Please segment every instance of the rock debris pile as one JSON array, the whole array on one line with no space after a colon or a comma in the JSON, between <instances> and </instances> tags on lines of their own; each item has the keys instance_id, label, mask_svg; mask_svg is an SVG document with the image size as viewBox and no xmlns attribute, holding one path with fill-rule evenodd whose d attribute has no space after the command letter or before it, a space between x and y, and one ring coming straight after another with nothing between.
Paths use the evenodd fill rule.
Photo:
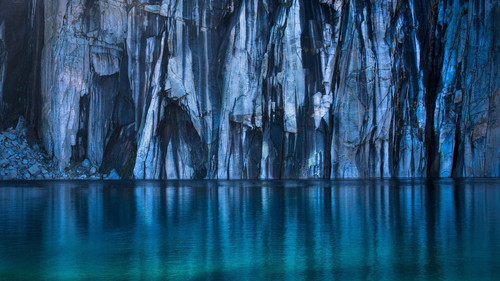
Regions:
<instances>
[{"instance_id":1,"label":"rock debris pile","mask_svg":"<svg viewBox=\"0 0 500 281\"><path fill-rule=\"evenodd\" d=\"M82 163L73 163L67 168L61 171L58 167L58 163L45 152L42 147L37 138L31 135L24 125L24 120L22 117L15 128L10 128L3 132L0 132L0 180L29 180L74 179L121 179L116 171L112 170L109 175L98 173L99 167L93 166L87 158Z\"/></svg>"}]
</instances>

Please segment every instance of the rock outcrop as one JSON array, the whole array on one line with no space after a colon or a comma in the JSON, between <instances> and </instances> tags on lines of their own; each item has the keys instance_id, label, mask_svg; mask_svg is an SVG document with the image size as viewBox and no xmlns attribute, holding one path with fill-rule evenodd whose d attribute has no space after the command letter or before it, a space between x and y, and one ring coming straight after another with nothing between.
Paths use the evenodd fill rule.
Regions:
<instances>
[{"instance_id":1,"label":"rock outcrop","mask_svg":"<svg viewBox=\"0 0 500 281\"><path fill-rule=\"evenodd\" d=\"M8 0L0 13L0 112L4 126L19 115L27 115L27 122L38 130L47 150L64 169L73 161L88 159L105 174L115 169L121 178L156 179L216 178L221 179L274 178L442 177L499 177L500 170L500 2L492 0L408 0L272 0L76 0L26 1ZM23 30L23 49L28 55L24 62L15 64L18 54L10 54L16 47L12 38L21 36L17 29ZM9 17L17 13L25 23L18 25ZM28 73L10 81L19 70ZM23 89L12 87L22 83L28 86Z\"/></svg>"}]
</instances>

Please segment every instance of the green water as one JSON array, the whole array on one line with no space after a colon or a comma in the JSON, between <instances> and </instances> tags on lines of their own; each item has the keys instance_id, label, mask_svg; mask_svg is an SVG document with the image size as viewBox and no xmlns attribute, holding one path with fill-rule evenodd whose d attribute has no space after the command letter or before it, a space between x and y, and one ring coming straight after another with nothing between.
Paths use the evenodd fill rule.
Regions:
<instances>
[{"instance_id":1,"label":"green water","mask_svg":"<svg viewBox=\"0 0 500 281\"><path fill-rule=\"evenodd\" d=\"M9 182L0 183L0 280L262 280L500 280L500 180L386 181L382 180L364 181L217 181L169 182Z\"/></svg>"}]
</instances>

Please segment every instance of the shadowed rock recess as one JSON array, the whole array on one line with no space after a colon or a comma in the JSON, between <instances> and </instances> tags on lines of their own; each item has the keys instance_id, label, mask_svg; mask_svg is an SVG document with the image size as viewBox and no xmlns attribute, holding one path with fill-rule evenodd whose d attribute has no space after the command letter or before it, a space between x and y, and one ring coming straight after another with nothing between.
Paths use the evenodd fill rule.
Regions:
<instances>
[{"instance_id":1,"label":"shadowed rock recess","mask_svg":"<svg viewBox=\"0 0 500 281\"><path fill-rule=\"evenodd\" d=\"M28 125L38 133L49 155L54 157L62 170L72 163L87 159L105 174L116 168L121 177L141 179L177 179L208 178L229 179L403 177L499 177L500 172L500 3L496 0L151 0L1 0L0 5L0 119L3 130L15 124L19 116L24 116Z\"/></svg>"}]
</instances>

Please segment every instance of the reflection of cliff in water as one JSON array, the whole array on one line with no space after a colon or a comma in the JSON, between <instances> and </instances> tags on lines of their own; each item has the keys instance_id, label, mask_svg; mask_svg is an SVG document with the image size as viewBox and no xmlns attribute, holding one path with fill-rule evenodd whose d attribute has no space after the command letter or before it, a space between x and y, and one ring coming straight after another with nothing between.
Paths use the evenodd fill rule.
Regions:
<instances>
[{"instance_id":1,"label":"reflection of cliff in water","mask_svg":"<svg viewBox=\"0 0 500 281\"><path fill-rule=\"evenodd\" d=\"M218 182L214 181L194 182L60 182L0 184L0 277L7 279L102 279L165 279L236 279L333 279L339 277L357 279L404 279L408 276L421 276L425 279L496 279L500 265L497 254L500 249L500 190L490 187L499 181L478 180L474 181L357 181L335 182L326 181Z\"/></svg>"}]
</instances>

